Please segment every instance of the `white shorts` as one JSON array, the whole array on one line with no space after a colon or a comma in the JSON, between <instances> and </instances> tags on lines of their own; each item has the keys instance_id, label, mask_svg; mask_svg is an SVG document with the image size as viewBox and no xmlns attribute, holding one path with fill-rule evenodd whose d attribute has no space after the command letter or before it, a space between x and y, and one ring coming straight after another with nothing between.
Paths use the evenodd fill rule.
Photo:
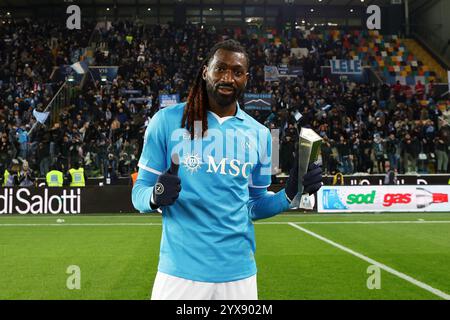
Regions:
<instances>
[{"instance_id":1,"label":"white shorts","mask_svg":"<svg viewBox=\"0 0 450 320\"><path fill-rule=\"evenodd\" d=\"M257 283L256 274L248 278L235 281L218 283L194 281L166 274L161 272L157 272L151 296L151 300L257 300Z\"/></svg>"}]
</instances>

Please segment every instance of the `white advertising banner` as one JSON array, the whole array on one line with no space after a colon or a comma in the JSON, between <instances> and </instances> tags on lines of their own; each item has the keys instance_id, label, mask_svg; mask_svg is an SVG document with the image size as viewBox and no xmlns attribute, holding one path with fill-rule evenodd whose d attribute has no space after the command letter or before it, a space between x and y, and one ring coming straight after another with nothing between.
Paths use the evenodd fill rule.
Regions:
<instances>
[{"instance_id":1,"label":"white advertising banner","mask_svg":"<svg viewBox=\"0 0 450 320\"><path fill-rule=\"evenodd\" d=\"M317 198L318 212L325 212L329 213L338 212L441 212L450 212L449 198L450 192L450 185L403 186L395 185L391 186L324 186L318 191Z\"/></svg>"}]
</instances>

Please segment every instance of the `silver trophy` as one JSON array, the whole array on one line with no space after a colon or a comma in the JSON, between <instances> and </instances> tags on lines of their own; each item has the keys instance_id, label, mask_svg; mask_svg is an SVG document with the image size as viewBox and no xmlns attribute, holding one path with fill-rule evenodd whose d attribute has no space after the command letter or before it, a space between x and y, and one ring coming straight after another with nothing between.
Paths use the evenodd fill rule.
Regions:
<instances>
[{"instance_id":1,"label":"silver trophy","mask_svg":"<svg viewBox=\"0 0 450 320\"><path fill-rule=\"evenodd\" d=\"M307 194L303 194L304 187L302 182L302 178L305 174L307 172L309 164L317 161L319 156L322 139L316 132L311 129L307 128L301 128L299 137L298 156L299 165L298 176L298 193L294 198L291 203L291 208L300 208L312 210L314 206L314 197Z\"/></svg>"}]
</instances>

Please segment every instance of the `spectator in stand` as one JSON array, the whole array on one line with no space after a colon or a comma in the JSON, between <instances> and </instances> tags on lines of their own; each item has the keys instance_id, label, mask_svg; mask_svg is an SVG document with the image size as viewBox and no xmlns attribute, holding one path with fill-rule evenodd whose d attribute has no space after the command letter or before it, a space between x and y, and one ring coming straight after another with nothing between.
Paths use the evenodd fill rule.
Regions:
<instances>
[{"instance_id":1,"label":"spectator in stand","mask_svg":"<svg viewBox=\"0 0 450 320\"><path fill-rule=\"evenodd\" d=\"M117 162L115 157L114 154L110 153L109 152L108 157L105 161L104 166L104 175L106 184L111 184L115 183L118 177L117 172Z\"/></svg>"},{"instance_id":2,"label":"spectator in stand","mask_svg":"<svg viewBox=\"0 0 450 320\"><path fill-rule=\"evenodd\" d=\"M1 187L5 187L6 181L8 177L9 173L4 163L0 162L0 185Z\"/></svg>"},{"instance_id":3,"label":"spectator in stand","mask_svg":"<svg viewBox=\"0 0 450 320\"><path fill-rule=\"evenodd\" d=\"M11 167L8 171L8 173L5 184L5 187L15 187L19 186L20 182L19 177L20 165L19 160L15 159L13 159L11 163Z\"/></svg>"},{"instance_id":4,"label":"spectator in stand","mask_svg":"<svg viewBox=\"0 0 450 320\"><path fill-rule=\"evenodd\" d=\"M373 143L372 139L366 139L361 141L362 157L363 168L362 172L364 172L372 174L373 172L373 168L374 164L372 159Z\"/></svg>"},{"instance_id":5,"label":"spectator in stand","mask_svg":"<svg viewBox=\"0 0 450 320\"><path fill-rule=\"evenodd\" d=\"M435 95L435 87L434 80L431 80L428 85L428 96L434 99Z\"/></svg>"},{"instance_id":6,"label":"spectator in stand","mask_svg":"<svg viewBox=\"0 0 450 320\"><path fill-rule=\"evenodd\" d=\"M323 141L321 145L321 149L322 165L325 174L329 174L331 172L330 159L332 156L332 147L330 142L327 136L323 136Z\"/></svg>"},{"instance_id":7,"label":"spectator in stand","mask_svg":"<svg viewBox=\"0 0 450 320\"><path fill-rule=\"evenodd\" d=\"M385 148L384 143L382 139L379 134L375 134L373 145L373 150L377 164L378 173L385 173Z\"/></svg>"},{"instance_id":8,"label":"spectator in stand","mask_svg":"<svg viewBox=\"0 0 450 320\"><path fill-rule=\"evenodd\" d=\"M350 147L347 140L346 140L344 136L340 135L339 141L336 147L337 147L338 152L339 156L339 161L342 165L342 170L343 174L349 174L353 173L352 158L353 158L350 152Z\"/></svg>"},{"instance_id":9,"label":"spectator in stand","mask_svg":"<svg viewBox=\"0 0 450 320\"><path fill-rule=\"evenodd\" d=\"M6 166L9 164L10 160L10 144L8 140L8 137L6 133L2 133L1 135L0 146L0 163L4 164Z\"/></svg>"},{"instance_id":10,"label":"spectator in stand","mask_svg":"<svg viewBox=\"0 0 450 320\"><path fill-rule=\"evenodd\" d=\"M392 90L393 88L393 93L396 99L398 99L400 96L402 92L403 88L403 87L399 80L398 79L394 85L393 84Z\"/></svg>"},{"instance_id":11,"label":"spectator in stand","mask_svg":"<svg viewBox=\"0 0 450 320\"><path fill-rule=\"evenodd\" d=\"M398 182L396 170L392 169L389 169L385 176L384 180L384 184L387 185L397 185Z\"/></svg>"},{"instance_id":12,"label":"spectator in stand","mask_svg":"<svg viewBox=\"0 0 450 320\"><path fill-rule=\"evenodd\" d=\"M24 160L22 163L22 167L19 173L19 179L18 177L19 182L19 186L23 187L27 187L34 186L35 184L35 179L31 169L29 167L28 161Z\"/></svg>"},{"instance_id":13,"label":"spectator in stand","mask_svg":"<svg viewBox=\"0 0 450 320\"><path fill-rule=\"evenodd\" d=\"M282 172L287 173L289 173L291 169L293 163L294 157L295 147L295 143L293 139L290 135L287 135L283 140L280 149L280 162Z\"/></svg>"},{"instance_id":14,"label":"spectator in stand","mask_svg":"<svg viewBox=\"0 0 450 320\"><path fill-rule=\"evenodd\" d=\"M403 152L402 151L402 156L404 160L404 173L418 172L417 171L417 157L418 153L416 150L417 138L413 137L412 138L410 134L406 134L402 142L401 148Z\"/></svg>"},{"instance_id":15,"label":"spectator in stand","mask_svg":"<svg viewBox=\"0 0 450 320\"><path fill-rule=\"evenodd\" d=\"M417 100L422 100L424 99L425 91L425 87L420 80L419 80L415 86L415 92Z\"/></svg>"},{"instance_id":16,"label":"spectator in stand","mask_svg":"<svg viewBox=\"0 0 450 320\"><path fill-rule=\"evenodd\" d=\"M449 157L448 158L449 144L449 137L446 133L445 131L441 131L441 133L436 137L434 142L435 144L435 152L437 160L437 167L436 169L437 173L447 173L448 171Z\"/></svg>"},{"instance_id":17,"label":"spectator in stand","mask_svg":"<svg viewBox=\"0 0 450 320\"><path fill-rule=\"evenodd\" d=\"M398 170L398 165L400 157L399 152L399 141L396 137L394 133L391 133L388 138L386 142L386 152L388 157L389 163L389 167L394 170Z\"/></svg>"},{"instance_id":18,"label":"spectator in stand","mask_svg":"<svg viewBox=\"0 0 450 320\"><path fill-rule=\"evenodd\" d=\"M51 164L50 153L50 146L47 140L39 143L37 153L37 161L39 164L39 168L41 176L45 176L48 171Z\"/></svg>"}]
</instances>

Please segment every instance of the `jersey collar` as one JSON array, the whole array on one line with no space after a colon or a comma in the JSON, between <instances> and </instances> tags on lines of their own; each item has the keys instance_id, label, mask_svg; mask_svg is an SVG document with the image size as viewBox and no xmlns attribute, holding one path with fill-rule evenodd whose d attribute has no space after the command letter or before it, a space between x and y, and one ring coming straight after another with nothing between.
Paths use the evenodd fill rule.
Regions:
<instances>
[{"instance_id":1,"label":"jersey collar","mask_svg":"<svg viewBox=\"0 0 450 320\"><path fill-rule=\"evenodd\" d=\"M245 113L240 107L239 103L237 101L237 111L235 115L235 117L241 120L244 120L245 114Z\"/></svg>"},{"instance_id":2,"label":"jersey collar","mask_svg":"<svg viewBox=\"0 0 450 320\"><path fill-rule=\"evenodd\" d=\"M234 116L230 116L222 118L221 118L216 114L210 110L207 111L212 114L219 122L221 124L226 120L235 117L240 120L244 120L245 116L245 112L241 109L238 102L237 103L236 109L237 107L236 113ZM221 119L223 120L220 120Z\"/></svg>"}]
</instances>

